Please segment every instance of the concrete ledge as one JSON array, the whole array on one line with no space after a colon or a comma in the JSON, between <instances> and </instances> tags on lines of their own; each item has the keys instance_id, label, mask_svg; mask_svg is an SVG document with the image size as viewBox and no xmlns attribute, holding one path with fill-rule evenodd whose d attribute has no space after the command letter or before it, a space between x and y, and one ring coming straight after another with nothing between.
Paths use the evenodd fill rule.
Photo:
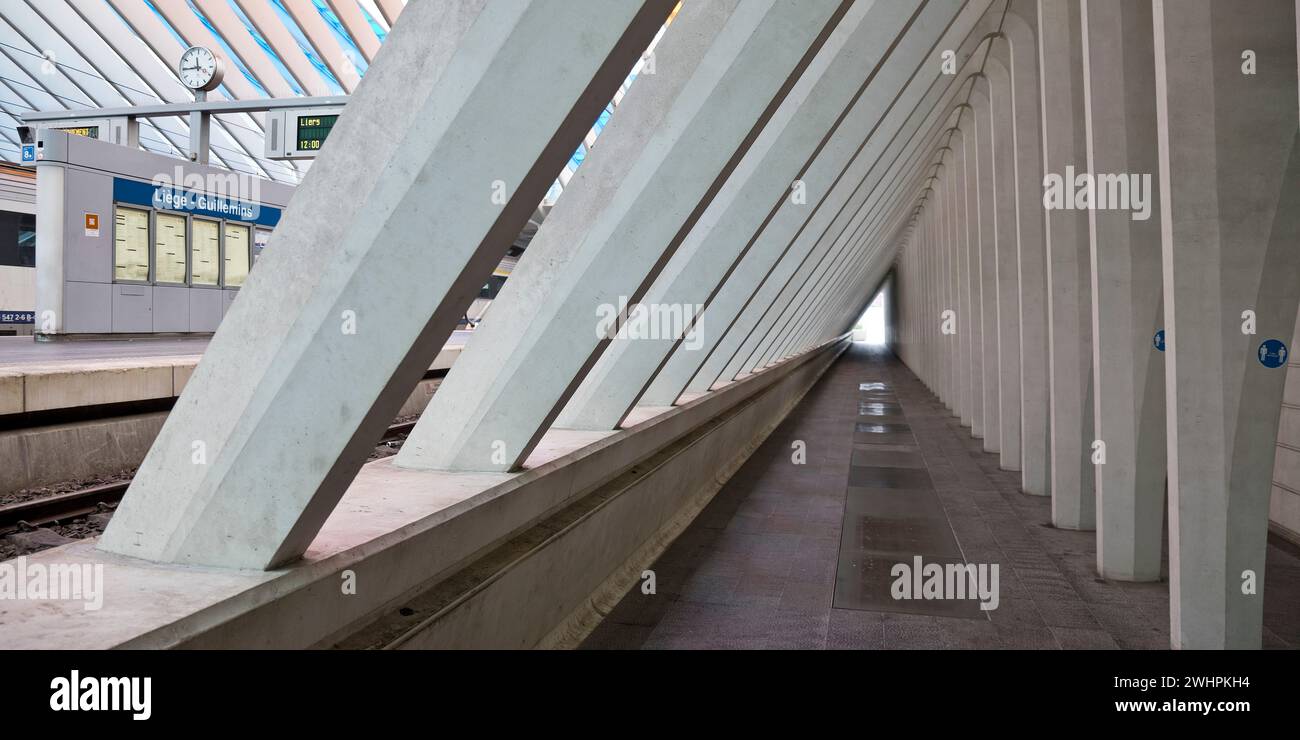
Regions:
<instances>
[{"instance_id":1,"label":"concrete ledge","mask_svg":"<svg viewBox=\"0 0 1300 740\"><path fill-rule=\"evenodd\" d=\"M0 415L22 413L25 405L24 376L20 373L12 371L0 370Z\"/></svg>"},{"instance_id":2,"label":"concrete ledge","mask_svg":"<svg viewBox=\"0 0 1300 740\"><path fill-rule=\"evenodd\" d=\"M0 369L0 416L30 412L52 412L84 409L87 415L76 422L61 418L36 426L27 426L0 432L0 493L128 471L139 466L166 418L166 402L179 397L200 359L199 355L139 359L100 360ZM419 415L429 403L439 383L435 379L421 382L399 411L399 416ZM139 401L163 401L148 408L110 409L111 416L95 417L95 406ZM430 370L447 370L459 355L461 346L449 346L439 353Z\"/></svg>"},{"instance_id":3,"label":"concrete ledge","mask_svg":"<svg viewBox=\"0 0 1300 740\"><path fill-rule=\"evenodd\" d=\"M0 432L0 493L131 471L139 466L160 430L168 412L160 411L57 424ZM421 382L403 406L400 415L419 415L428 404L438 386L439 380L426 380ZM186 379L193 366L177 365L173 370L184 371Z\"/></svg>"},{"instance_id":4,"label":"concrete ledge","mask_svg":"<svg viewBox=\"0 0 1300 740\"><path fill-rule=\"evenodd\" d=\"M198 356L184 358L160 358L154 359L101 361L79 367L54 366L25 368L23 411L30 412L165 398L177 396L174 387L174 366L179 363L197 364Z\"/></svg>"},{"instance_id":5,"label":"concrete ledge","mask_svg":"<svg viewBox=\"0 0 1300 740\"><path fill-rule=\"evenodd\" d=\"M202 356L198 354L139 358L103 359L14 366L0 369L0 415L90 407L119 403L178 398ZM430 370L447 370L461 352L461 346L447 346L439 353Z\"/></svg>"},{"instance_id":6,"label":"concrete ledge","mask_svg":"<svg viewBox=\"0 0 1300 740\"><path fill-rule=\"evenodd\" d=\"M74 601L0 601L0 647L97 648L247 647L254 648L296 648L330 644L372 623L394 605L428 589L643 461L759 394L790 403L798 396L777 391L780 382L816 359L823 368L846 346L838 341L649 418L641 418L629 429L605 433L553 430L529 460L527 470L515 474L434 472L397 469L388 459L366 465L302 560L277 572L247 572L155 564L100 552L89 541L42 552L27 560L42 564L103 564L106 582L103 609L91 612ZM605 558L611 569L592 571L603 580L645 542L645 531L657 531L677 513L685 498L662 502L655 521L626 539L613 536L615 548ZM512 642L544 638L571 615L576 591L562 590L559 602L547 602L549 617L535 623L531 615ZM703 473L710 479L725 463L707 454L694 469L680 469L673 488L699 492ZM761 440L763 429L740 422L735 428ZM345 576L356 585L356 594L343 593Z\"/></svg>"}]
</instances>

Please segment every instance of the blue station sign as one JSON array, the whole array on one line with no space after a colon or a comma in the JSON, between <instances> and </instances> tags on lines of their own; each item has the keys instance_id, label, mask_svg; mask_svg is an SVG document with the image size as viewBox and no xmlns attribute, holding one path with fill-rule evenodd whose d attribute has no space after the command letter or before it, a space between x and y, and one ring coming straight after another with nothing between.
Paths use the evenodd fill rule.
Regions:
<instances>
[{"instance_id":1,"label":"blue station sign","mask_svg":"<svg viewBox=\"0 0 1300 740\"><path fill-rule=\"evenodd\" d=\"M277 226L282 213L281 208L177 187L121 178L113 178L113 196L115 201L159 209L189 213L200 216L241 221L269 227Z\"/></svg>"}]
</instances>

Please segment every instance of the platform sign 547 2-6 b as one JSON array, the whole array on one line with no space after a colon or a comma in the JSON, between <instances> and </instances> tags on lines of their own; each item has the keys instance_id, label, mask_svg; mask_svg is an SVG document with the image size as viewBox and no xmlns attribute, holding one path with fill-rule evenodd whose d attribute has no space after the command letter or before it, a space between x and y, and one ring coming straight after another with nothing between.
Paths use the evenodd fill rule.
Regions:
<instances>
[{"instance_id":1,"label":"platform sign 547 2-6 b","mask_svg":"<svg viewBox=\"0 0 1300 740\"><path fill-rule=\"evenodd\" d=\"M265 141L265 157L278 160L313 158L317 156L338 120L343 109L339 107L274 110L267 112L267 125Z\"/></svg>"}]
</instances>

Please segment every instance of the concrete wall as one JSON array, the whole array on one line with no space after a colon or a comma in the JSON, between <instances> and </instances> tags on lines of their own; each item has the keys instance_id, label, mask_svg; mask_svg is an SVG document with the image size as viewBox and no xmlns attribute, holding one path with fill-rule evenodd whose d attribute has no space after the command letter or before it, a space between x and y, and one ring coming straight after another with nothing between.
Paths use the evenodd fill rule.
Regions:
<instances>
[{"instance_id":1,"label":"concrete wall","mask_svg":"<svg viewBox=\"0 0 1300 740\"><path fill-rule=\"evenodd\" d=\"M126 472L138 468L168 415L165 411L42 426L0 432L0 493ZM193 363L165 368L167 377L149 386L147 372L137 373L135 396L118 400L141 400L173 397L179 394L193 367ZM0 413L18 413L24 379L35 385L32 377L0 372L0 409ZM427 406L440 381L433 379L420 382L402 408L399 416L418 415ZM89 389L101 386L82 374L79 388ZM67 393L57 396L35 396L33 400L53 398L71 403L73 399ZM178 376L173 390L171 378L173 369ZM77 450L79 454L69 454L68 450Z\"/></svg>"}]
</instances>

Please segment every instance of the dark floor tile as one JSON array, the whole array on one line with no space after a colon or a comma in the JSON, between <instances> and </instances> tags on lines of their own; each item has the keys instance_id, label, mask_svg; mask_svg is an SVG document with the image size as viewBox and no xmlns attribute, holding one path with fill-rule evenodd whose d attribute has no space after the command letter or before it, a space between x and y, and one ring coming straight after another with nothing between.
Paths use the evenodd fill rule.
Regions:
<instances>
[{"instance_id":1,"label":"dark floor tile","mask_svg":"<svg viewBox=\"0 0 1300 740\"><path fill-rule=\"evenodd\" d=\"M1057 640L1062 649L1083 649L1087 650L1110 649L1118 649L1118 645L1112 636L1102 630L1090 629L1081 629L1053 626L1049 628Z\"/></svg>"}]
</instances>

